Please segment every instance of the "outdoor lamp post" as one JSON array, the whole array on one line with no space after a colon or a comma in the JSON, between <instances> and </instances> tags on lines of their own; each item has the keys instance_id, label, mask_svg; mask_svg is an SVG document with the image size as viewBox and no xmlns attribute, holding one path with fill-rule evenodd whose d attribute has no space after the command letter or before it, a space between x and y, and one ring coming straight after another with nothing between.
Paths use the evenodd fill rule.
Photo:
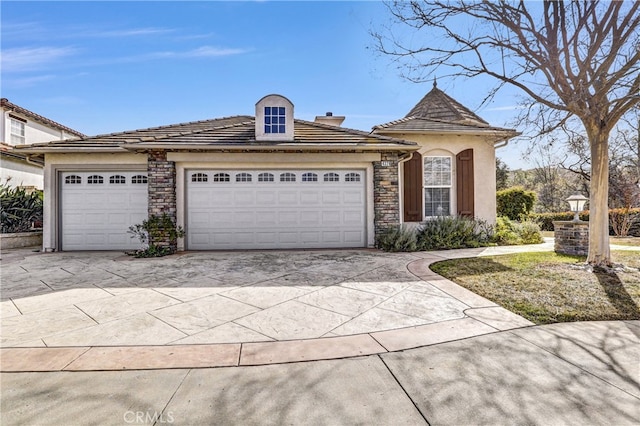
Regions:
<instances>
[{"instance_id":1,"label":"outdoor lamp post","mask_svg":"<svg viewBox=\"0 0 640 426\"><path fill-rule=\"evenodd\" d=\"M565 200L569 203L571 211L575 212L574 213L574 217L573 221L578 223L579 219L579 214L583 209L585 204L589 199L581 194L575 194L570 196Z\"/></svg>"}]
</instances>

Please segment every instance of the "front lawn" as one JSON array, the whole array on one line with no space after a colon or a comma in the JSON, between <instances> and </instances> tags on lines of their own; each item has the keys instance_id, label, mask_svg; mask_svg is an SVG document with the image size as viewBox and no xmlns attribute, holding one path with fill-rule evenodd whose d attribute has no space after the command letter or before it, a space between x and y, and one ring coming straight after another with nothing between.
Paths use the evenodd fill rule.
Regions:
<instances>
[{"instance_id":1,"label":"front lawn","mask_svg":"<svg viewBox=\"0 0 640 426\"><path fill-rule=\"evenodd\" d=\"M585 266L585 257L564 256L551 252L531 253L449 260L430 265L433 271L537 324L575 321L640 319L640 251L616 251L612 253L614 263L624 265L614 268L613 272L597 271L592 272Z\"/></svg>"}]
</instances>

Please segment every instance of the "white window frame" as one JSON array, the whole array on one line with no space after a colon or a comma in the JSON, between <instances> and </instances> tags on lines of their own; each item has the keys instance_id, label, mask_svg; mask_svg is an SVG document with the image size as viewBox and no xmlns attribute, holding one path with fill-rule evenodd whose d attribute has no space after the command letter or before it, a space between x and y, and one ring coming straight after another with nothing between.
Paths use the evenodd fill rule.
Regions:
<instances>
[{"instance_id":1,"label":"white window frame","mask_svg":"<svg viewBox=\"0 0 640 426\"><path fill-rule=\"evenodd\" d=\"M453 157L448 155L423 155L422 167L423 169L423 195L422 199L424 211L424 216L425 220L431 219L440 216L451 216L453 209L453 200L452 196L453 184ZM427 192L432 189L444 189L448 190L448 212L441 214L431 215L427 213ZM427 174L427 159L446 159L449 163L448 177L442 180L442 176L437 177L439 182L428 184L426 176ZM442 170L433 170L437 173L442 173Z\"/></svg>"},{"instance_id":2,"label":"white window frame","mask_svg":"<svg viewBox=\"0 0 640 426\"><path fill-rule=\"evenodd\" d=\"M26 122L20 120L13 117L9 117L10 119L10 137L12 145L20 145L25 144L26 140Z\"/></svg>"}]
</instances>

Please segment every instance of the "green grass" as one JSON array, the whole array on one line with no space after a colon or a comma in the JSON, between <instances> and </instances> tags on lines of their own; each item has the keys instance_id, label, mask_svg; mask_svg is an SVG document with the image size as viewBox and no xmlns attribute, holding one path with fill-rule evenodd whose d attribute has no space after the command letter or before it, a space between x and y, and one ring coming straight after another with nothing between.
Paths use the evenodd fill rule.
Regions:
<instances>
[{"instance_id":1,"label":"green grass","mask_svg":"<svg viewBox=\"0 0 640 426\"><path fill-rule=\"evenodd\" d=\"M585 266L585 257L566 256L548 252L538 253L524 253L508 255L451 260L435 263L430 267L436 272L466 288L538 324L574 321L640 319L640 251L618 252L613 252L613 260L619 265L611 271L591 270Z\"/></svg>"}]
</instances>

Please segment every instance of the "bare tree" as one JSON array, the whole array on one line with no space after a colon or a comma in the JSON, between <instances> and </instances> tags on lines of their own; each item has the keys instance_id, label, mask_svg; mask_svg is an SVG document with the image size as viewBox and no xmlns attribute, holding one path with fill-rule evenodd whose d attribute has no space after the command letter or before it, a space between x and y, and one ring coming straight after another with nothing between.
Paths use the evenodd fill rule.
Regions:
<instances>
[{"instance_id":1,"label":"bare tree","mask_svg":"<svg viewBox=\"0 0 640 426\"><path fill-rule=\"evenodd\" d=\"M565 124L574 116L580 121L588 138L591 158L589 263L602 266L610 265L608 226L608 141L610 132L622 116L639 102L640 76L640 1L550 1L536 2L427 0L423 2L413 1L395 1L387 4L393 18L392 25L373 33L378 51L392 56L397 60L405 76L414 81L430 79L436 71L440 78L444 70L449 70L446 76L467 77L490 76L497 84L488 97L505 85L515 86L524 93L530 101L521 118L541 124L541 132L549 132Z\"/></svg>"}]
</instances>

